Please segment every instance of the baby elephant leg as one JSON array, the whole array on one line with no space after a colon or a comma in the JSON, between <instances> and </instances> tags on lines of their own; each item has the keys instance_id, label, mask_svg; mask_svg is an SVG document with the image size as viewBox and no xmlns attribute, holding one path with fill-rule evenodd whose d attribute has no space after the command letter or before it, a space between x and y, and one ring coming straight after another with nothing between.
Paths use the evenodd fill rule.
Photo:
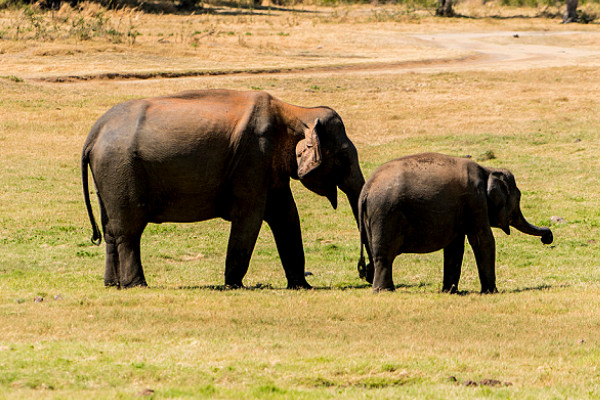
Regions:
<instances>
[{"instance_id":1,"label":"baby elephant leg","mask_svg":"<svg viewBox=\"0 0 600 400\"><path fill-rule=\"evenodd\" d=\"M461 273L461 268L463 259L465 242L465 235L460 235L451 242L448 246L444 248L444 260L443 283L442 292L457 293L458 291L458 286Z\"/></svg>"},{"instance_id":2,"label":"baby elephant leg","mask_svg":"<svg viewBox=\"0 0 600 400\"><path fill-rule=\"evenodd\" d=\"M495 240L492 232L490 228L486 229L483 229L475 234L467 236L474 253L478 269L481 286L481 293L497 293L495 267Z\"/></svg>"},{"instance_id":3,"label":"baby elephant leg","mask_svg":"<svg viewBox=\"0 0 600 400\"><path fill-rule=\"evenodd\" d=\"M374 292L395 290L392 269L394 259L399 254L404 242L404 228L406 225L406 218L400 213L390 213L380 212L372 216L370 242L374 266L373 289Z\"/></svg>"}]
</instances>

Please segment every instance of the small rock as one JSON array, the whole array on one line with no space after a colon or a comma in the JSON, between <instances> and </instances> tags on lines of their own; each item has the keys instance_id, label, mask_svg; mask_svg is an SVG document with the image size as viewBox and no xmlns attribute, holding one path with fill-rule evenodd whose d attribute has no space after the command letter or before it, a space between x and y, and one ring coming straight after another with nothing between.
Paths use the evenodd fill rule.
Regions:
<instances>
[{"instance_id":1,"label":"small rock","mask_svg":"<svg viewBox=\"0 0 600 400\"><path fill-rule=\"evenodd\" d=\"M146 388L147 389L142 390L139 394L141 396L150 396L154 394L154 390Z\"/></svg>"},{"instance_id":2,"label":"small rock","mask_svg":"<svg viewBox=\"0 0 600 400\"><path fill-rule=\"evenodd\" d=\"M502 382L498 380L494 379L486 379L488 378L481 380L479 383L479 385L484 386L490 386L495 387L502 386Z\"/></svg>"},{"instance_id":3,"label":"small rock","mask_svg":"<svg viewBox=\"0 0 600 400\"><path fill-rule=\"evenodd\" d=\"M55 300L61 300L64 298L59 294L56 295L52 298Z\"/></svg>"},{"instance_id":4,"label":"small rock","mask_svg":"<svg viewBox=\"0 0 600 400\"><path fill-rule=\"evenodd\" d=\"M514 34L513 37L515 38L519 38L519 34Z\"/></svg>"},{"instance_id":5,"label":"small rock","mask_svg":"<svg viewBox=\"0 0 600 400\"><path fill-rule=\"evenodd\" d=\"M321 49L324 47L322 45L318 45L317 48L317 49Z\"/></svg>"},{"instance_id":6,"label":"small rock","mask_svg":"<svg viewBox=\"0 0 600 400\"><path fill-rule=\"evenodd\" d=\"M584 344L585 342L585 340L584 339L580 339L576 342L579 344Z\"/></svg>"},{"instance_id":7,"label":"small rock","mask_svg":"<svg viewBox=\"0 0 600 400\"><path fill-rule=\"evenodd\" d=\"M574 140L574 143L578 143L582 141L580 140L582 139L578 138Z\"/></svg>"},{"instance_id":8,"label":"small rock","mask_svg":"<svg viewBox=\"0 0 600 400\"><path fill-rule=\"evenodd\" d=\"M36 296L34 299L34 303L42 303L44 301L43 297L39 296Z\"/></svg>"},{"instance_id":9,"label":"small rock","mask_svg":"<svg viewBox=\"0 0 600 400\"><path fill-rule=\"evenodd\" d=\"M553 223L560 224L564 224L567 222L565 218L558 216L552 216L550 219L551 222Z\"/></svg>"},{"instance_id":10,"label":"small rock","mask_svg":"<svg viewBox=\"0 0 600 400\"><path fill-rule=\"evenodd\" d=\"M305 271L304 274L304 276L311 276L315 275L313 273L309 271Z\"/></svg>"}]
</instances>

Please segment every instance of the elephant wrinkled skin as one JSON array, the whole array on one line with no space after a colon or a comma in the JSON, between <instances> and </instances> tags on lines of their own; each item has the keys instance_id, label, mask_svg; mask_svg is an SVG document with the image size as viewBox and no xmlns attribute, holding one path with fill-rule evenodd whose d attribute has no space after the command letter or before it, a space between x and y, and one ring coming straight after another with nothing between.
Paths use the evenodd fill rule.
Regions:
<instances>
[{"instance_id":1,"label":"elephant wrinkled skin","mask_svg":"<svg viewBox=\"0 0 600 400\"><path fill-rule=\"evenodd\" d=\"M388 162L377 169L364 185L359 198L359 228L361 232L361 254L358 268L360 276L373 284L374 291L395 289L392 278L392 264L395 257L402 253L427 253L444 249L443 291L457 293L463 258L466 235L473 250L478 269L482 293L497 293L495 269L495 241L491 228L498 227L509 235L511 226L526 234L540 236L544 244L552 244L553 238L550 228L535 226L526 221L520 209L520 192L516 185L514 177L508 170L487 168L467 159L432 153L426 153L404 157ZM362 245L366 246L370 263L365 265Z\"/></svg>"},{"instance_id":2,"label":"elephant wrinkled skin","mask_svg":"<svg viewBox=\"0 0 600 400\"><path fill-rule=\"evenodd\" d=\"M346 135L342 120L335 111L327 107L306 108L287 104L264 92L247 92L223 90L186 91L175 95L129 101L114 106L94 124L85 142L82 153L82 179L86 206L93 229L92 241L99 244L102 237L92 213L88 185L88 164L97 189L106 249L105 285L123 287L146 286L140 255L140 237L148 223L200 221L218 217L232 222L226 257L225 285L241 288L263 219L270 225L287 279L289 288L311 288L304 277L305 261L298 212L290 188L290 178L298 179L310 190L327 197L335 209L338 187L346 194L356 218L359 193L364 183L355 147Z\"/></svg>"}]
</instances>

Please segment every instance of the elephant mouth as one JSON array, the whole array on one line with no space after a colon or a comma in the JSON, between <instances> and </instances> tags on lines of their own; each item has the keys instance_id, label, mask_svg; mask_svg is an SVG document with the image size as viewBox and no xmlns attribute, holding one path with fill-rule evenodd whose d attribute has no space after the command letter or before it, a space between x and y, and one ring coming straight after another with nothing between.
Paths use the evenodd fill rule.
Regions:
<instances>
[{"instance_id":1,"label":"elephant mouth","mask_svg":"<svg viewBox=\"0 0 600 400\"><path fill-rule=\"evenodd\" d=\"M313 192L319 195L326 197L329 201L334 209L337 209L337 203L338 205L337 196L337 185L325 185L318 183L309 175L303 179L300 179L301 183L308 189Z\"/></svg>"}]
</instances>

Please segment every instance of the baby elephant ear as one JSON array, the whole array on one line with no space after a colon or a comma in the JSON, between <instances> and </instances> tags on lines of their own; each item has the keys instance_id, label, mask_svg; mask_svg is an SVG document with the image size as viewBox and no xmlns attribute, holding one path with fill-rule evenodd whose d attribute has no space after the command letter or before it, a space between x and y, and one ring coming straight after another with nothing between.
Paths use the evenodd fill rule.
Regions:
<instances>
[{"instance_id":1,"label":"baby elephant ear","mask_svg":"<svg viewBox=\"0 0 600 400\"><path fill-rule=\"evenodd\" d=\"M306 129L305 138L298 143L296 147L296 153L298 168L298 177L301 179L314 170L321 164L322 158L320 142L318 133L323 127L319 119L317 119L313 128L311 129Z\"/></svg>"},{"instance_id":2,"label":"baby elephant ear","mask_svg":"<svg viewBox=\"0 0 600 400\"><path fill-rule=\"evenodd\" d=\"M507 184L504 179L504 174L499 171L493 171L488 178L487 192L489 212L492 217L496 219L497 226L501 228L507 235L510 235L508 201L509 203L509 189Z\"/></svg>"}]
</instances>

